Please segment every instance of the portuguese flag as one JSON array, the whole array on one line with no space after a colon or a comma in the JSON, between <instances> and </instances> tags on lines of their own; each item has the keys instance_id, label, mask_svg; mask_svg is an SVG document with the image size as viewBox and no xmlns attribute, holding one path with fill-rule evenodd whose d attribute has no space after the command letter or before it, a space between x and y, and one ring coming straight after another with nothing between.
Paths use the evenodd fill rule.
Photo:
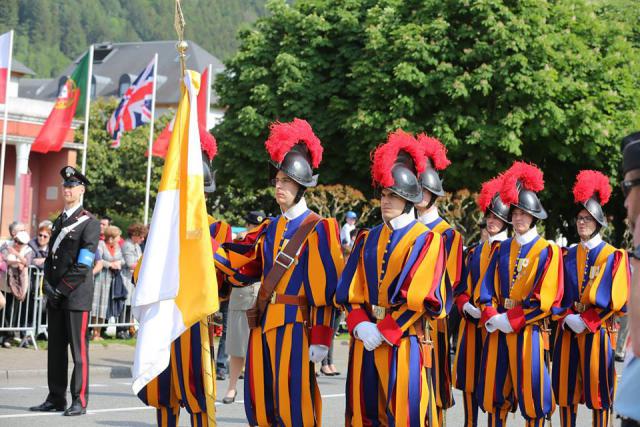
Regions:
<instances>
[{"instance_id":1,"label":"portuguese flag","mask_svg":"<svg viewBox=\"0 0 640 427\"><path fill-rule=\"evenodd\" d=\"M84 114L85 110L87 91L86 89L89 76L89 51L80 60L72 74L61 88L53 108L48 118L44 124L31 147L31 151L42 153L46 153L50 151L60 151L64 142L64 140L71 126L74 116Z\"/></svg>"}]
</instances>

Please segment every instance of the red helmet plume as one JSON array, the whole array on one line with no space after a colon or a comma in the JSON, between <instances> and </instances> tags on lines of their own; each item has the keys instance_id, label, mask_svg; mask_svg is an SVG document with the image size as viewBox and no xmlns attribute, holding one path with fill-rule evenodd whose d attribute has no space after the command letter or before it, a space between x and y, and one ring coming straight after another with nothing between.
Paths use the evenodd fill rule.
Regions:
<instances>
[{"instance_id":1,"label":"red helmet plume","mask_svg":"<svg viewBox=\"0 0 640 427\"><path fill-rule=\"evenodd\" d=\"M314 133L309 123L305 120L294 118L292 122L285 123L275 122L270 126L270 134L265 144L265 146L272 160L277 163L282 163L287 153L298 143L305 143L311 157L311 164L314 169L318 167L322 159L323 148L319 139Z\"/></svg>"},{"instance_id":2,"label":"red helmet plume","mask_svg":"<svg viewBox=\"0 0 640 427\"><path fill-rule=\"evenodd\" d=\"M487 209L491 204L495 195L499 193L503 185L504 175L498 175L498 176L490 180L483 183L477 200L479 207L482 212L486 212Z\"/></svg>"},{"instance_id":3,"label":"red helmet plume","mask_svg":"<svg viewBox=\"0 0 640 427\"><path fill-rule=\"evenodd\" d=\"M518 202L519 190L517 184L519 181L524 189L534 192L538 192L544 190L544 185L543 172L538 168L535 165L520 161L516 161L505 173L502 188L500 192L500 196L504 204L515 204Z\"/></svg>"},{"instance_id":4,"label":"red helmet plume","mask_svg":"<svg viewBox=\"0 0 640 427\"><path fill-rule=\"evenodd\" d=\"M372 154L373 159L372 172L373 181L384 188L392 186L395 183L392 175L392 168L396 162L401 151L405 152L412 158L417 176L426 169L426 163L422 147L412 135L400 129L388 135L387 142L378 146Z\"/></svg>"},{"instance_id":5,"label":"red helmet plume","mask_svg":"<svg viewBox=\"0 0 640 427\"><path fill-rule=\"evenodd\" d=\"M577 176L575 184L573 188L574 199L576 203L583 203L592 197L597 195L597 199L600 204L604 205L609 201L612 190L609 180L606 175L598 171L590 170L581 170Z\"/></svg>"},{"instance_id":6,"label":"red helmet plume","mask_svg":"<svg viewBox=\"0 0 640 427\"><path fill-rule=\"evenodd\" d=\"M422 133L417 136L417 140L423 147L425 156L430 159L432 167L437 170L442 170L449 166L451 163L447 156L447 148L437 139L429 136L424 133Z\"/></svg>"},{"instance_id":7,"label":"red helmet plume","mask_svg":"<svg viewBox=\"0 0 640 427\"><path fill-rule=\"evenodd\" d=\"M217 142L214 136L205 129L204 127L200 126L199 129L199 133L201 145L201 149L205 152L210 162L216 156L217 152Z\"/></svg>"}]
</instances>

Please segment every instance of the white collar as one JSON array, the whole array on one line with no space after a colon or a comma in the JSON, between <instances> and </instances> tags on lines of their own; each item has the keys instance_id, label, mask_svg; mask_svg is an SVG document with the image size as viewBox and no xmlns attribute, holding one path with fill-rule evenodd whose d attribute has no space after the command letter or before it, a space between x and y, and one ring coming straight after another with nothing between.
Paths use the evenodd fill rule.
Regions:
<instances>
[{"instance_id":1,"label":"white collar","mask_svg":"<svg viewBox=\"0 0 640 427\"><path fill-rule=\"evenodd\" d=\"M493 236L490 236L489 239L489 243L492 243L496 241L501 242L507 239L508 238L507 231L505 230L503 231L502 231Z\"/></svg>"},{"instance_id":2,"label":"white collar","mask_svg":"<svg viewBox=\"0 0 640 427\"><path fill-rule=\"evenodd\" d=\"M438 209L434 207L418 217L418 221L422 223L423 224L429 224L433 222L439 218L439 214Z\"/></svg>"},{"instance_id":3,"label":"white collar","mask_svg":"<svg viewBox=\"0 0 640 427\"><path fill-rule=\"evenodd\" d=\"M387 225L393 230L397 230L406 226L415 220L415 214L412 207L411 212L401 214L397 217L393 218L392 220L388 221Z\"/></svg>"},{"instance_id":4,"label":"white collar","mask_svg":"<svg viewBox=\"0 0 640 427\"><path fill-rule=\"evenodd\" d=\"M584 242L581 241L581 245L585 248L589 250L591 250L598 246L602 241L602 236L598 233L588 241Z\"/></svg>"},{"instance_id":5,"label":"white collar","mask_svg":"<svg viewBox=\"0 0 640 427\"><path fill-rule=\"evenodd\" d=\"M307 206L306 201L303 196L296 204L291 207L285 212L281 214L288 220L292 220L298 217L307 211Z\"/></svg>"},{"instance_id":6,"label":"white collar","mask_svg":"<svg viewBox=\"0 0 640 427\"><path fill-rule=\"evenodd\" d=\"M66 217L67 219L71 217L74 212L81 206L81 203L79 203L74 206L68 209L64 210L64 214L66 214Z\"/></svg>"},{"instance_id":7,"label":"white collar","mask_svg":"<svg viewBox=\"0 0 640 427\"><path fill-rule=\"evenodd\" d=\"M529 243L535 239L538 235L537 228L538 227L534 226L524 234L520 235L516 233L515 237L517 241L521 246Z\"/></svg>"}]
</instances>

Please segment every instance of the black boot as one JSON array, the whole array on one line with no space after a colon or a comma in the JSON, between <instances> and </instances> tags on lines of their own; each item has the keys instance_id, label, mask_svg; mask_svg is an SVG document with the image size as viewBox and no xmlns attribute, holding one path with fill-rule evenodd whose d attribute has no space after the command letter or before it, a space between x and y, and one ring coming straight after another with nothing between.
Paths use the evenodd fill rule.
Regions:
<instances>
[{"instance_id":1,"label":"black boot","mask_svg":"<svg viewBox=\"0 0 640 427\"><path fill-rule=\"evenodd\" d=\"M66 409L63 415L66 416L76 416L81 415L86 413L86 407L83 407L79 399L74 399L70 407Z\"/></svg>"},{"instance_id":2,"label":"black boot","mask_svg":"<svg viewBox=\"0 0 640 427\"><path fill-rule=\"evenodd\" d=\"M30 407L29 409L30 411L45 412L58 412L63 411L65 410L66 402L62 402L62 403L57 405L47 400L45 402L39 405Z\"/></svg>"}]
</instances>

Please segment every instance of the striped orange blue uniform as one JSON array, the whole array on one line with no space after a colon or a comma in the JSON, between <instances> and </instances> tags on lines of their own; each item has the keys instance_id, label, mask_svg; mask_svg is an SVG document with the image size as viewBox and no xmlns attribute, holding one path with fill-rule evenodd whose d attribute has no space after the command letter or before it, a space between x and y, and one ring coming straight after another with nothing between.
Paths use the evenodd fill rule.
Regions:
<instances>
[{"instance_id":1,"label":"striped orange blue uniform","mask_svg":"<svg viewBox=\"0 0 640 427\"><path fill-rule=\"evenodd\" d=\"M521 245L515 237L505 240L494 254L488 272L482 280L479 302L483 310L481 320L482 325L495 314L506 313L514 332L504 333L498 330L488 334L484 342L477 388L477 397L480 408L489 413L489 426L504 426L509 411L515 411L517 404L528 426L542 426L546 416L551 414L556 407L551 385L551 376L545 363L544 320L551 315L552 307L559 306L563 291L562 254L558 247L537 235L532 240Z\"/></svg>"},{"instance_id":2,"label":"striped orange blue uniform","mask_svg":"<svg viewBox=\"0 0 640 427\"><path fill-rule=\"evenodd\" d=\"M183 405L190 415L191 425L198 427L208 427L205 388L205 368L202 364L207 363L211 365L209 372L216 372L210 357L204 357L201 351L202 334L209 333L200 321L190 327L171 344L170 362L166 369L149 383L138 393L138 397L147 405L155 407L158 427L172 427L178 425L180 408ZM231 241L231 226L223 221L217 220L209 216L211 238L216 240L215 246ZM221 272L217 271L219 286L222 282ZM213 388L215 393L215 376L212 376Z\"/></svg>"},{"instance_id":3,"label":"striped orange blue uniform","mask_svg":"<svg viewBox=\"0 0 640 427\"><path fill-rule=\"evenodd\" d=\"M259 327L251 330L245 368L244 389L245 412L250 426L320 426L322 414L321 399L313 365L309 359L309 346L313 344L331 345L333 331L330 326L334 308L332 304L338 278L344 267L337 222L333 219L322 219L308 237L299 254L297 262L285 273L275 288L275 294L306 298L308 305L304 306L275 303L268 304ZM230 245L226 253L217 252L214 256L217 265L233 276L234 285L244 282L248 284L263 280L274 264L277 255L291 238L311 211L307 209L299 216L289 220L285 215L267 219L258 227L250 232L249 240L255 242L244 251L237 245ZM247 271L256 271L259 277L251 276ZM310 328L306 327L304 320L310 318ZM248 265L252 265L252 269L242 269Z\"/></svg>"},{"instance_id":4,"label":"striped orange blue uniform","mask_svg":"<svg viewBox=\"0 0 640 427\"><path fill-rule=\"evenodd\" d=\"M626 311L630 275L628 257L624 250L619 250L601 240L590 249L581 243L569 248L564 258L565 291L558 317L562 318L568 314L579 314L587 327L583 333L577 334L566 326L557 328L553 356L552 384L559 407L563 426L576 426L577 405L585 402L587 407L593 410L593 426L606 427L614 398L616 375L614 359L615 345L609 331L613 330L615 317Z\"/></svg>"},{"instance_id":5,"label":"striped orange blue uniform","mask_svg":"<svg viewBox=\"0 0 640 427\"><path fill-rule=\"evenodd\" d=\"M450 338L447 318L429 321L431 338L433 342L433 365L431 372L440 424L444 424L442 411L451 407L455 404L452 393L452 382L450 348ZM439 217L433 221L425 224L429 229L442 235L445 244L446 258L446 279L452 289L456 289L461 279L463 262L462 257L463 244L461 234L454 229L444 218ZM449 297L446 313L448 315L452 306L453 298Z\"/></svg>"},{"instance_id":6,"label":"striped orange blue uniform","mask_svg":"<svg viewBox=\"0 0 640 427\"><path fill-rule=\"evenodd\" d=\"M454 292L455 303L462 317L460 324L453 371L453 386L463 392L465 420L465 427L475 427L478 423L478 405L476 397L476 388L479 375L480 361L482 353L482 347L486 331L480 324L479 320L467 315L462 308L468 302L479 308L480 287L481 281L488 269L494 252L498 249L500 242L496 240L492 242L487 241L470 249L467 255L463 271L462 280Z\"/></svg>"},{"instance_id":7,"label":"striped orange blue uniform","mask_svg":"<svg viewBox=\"0 0 640 427\"><path fill-rule=\"evenodd\" d=\"M386 342L369 352L358 338L351 337L346 389L347 397L346 426L423 426L427 421L431 427L439 426L430 378L424 365L429 357L424 328L424 317L440 318L445 316L446 296L451 293L444 278L445 256L442 238L438 233L431 232L422 224L414 220L396 231L383 224L359 235L338 285L335 302L347 311L347 323L350 333L360 323L366 321L375 322ZM384 315L374 308L384 309Z\"/></svg>"}]
</instances>

